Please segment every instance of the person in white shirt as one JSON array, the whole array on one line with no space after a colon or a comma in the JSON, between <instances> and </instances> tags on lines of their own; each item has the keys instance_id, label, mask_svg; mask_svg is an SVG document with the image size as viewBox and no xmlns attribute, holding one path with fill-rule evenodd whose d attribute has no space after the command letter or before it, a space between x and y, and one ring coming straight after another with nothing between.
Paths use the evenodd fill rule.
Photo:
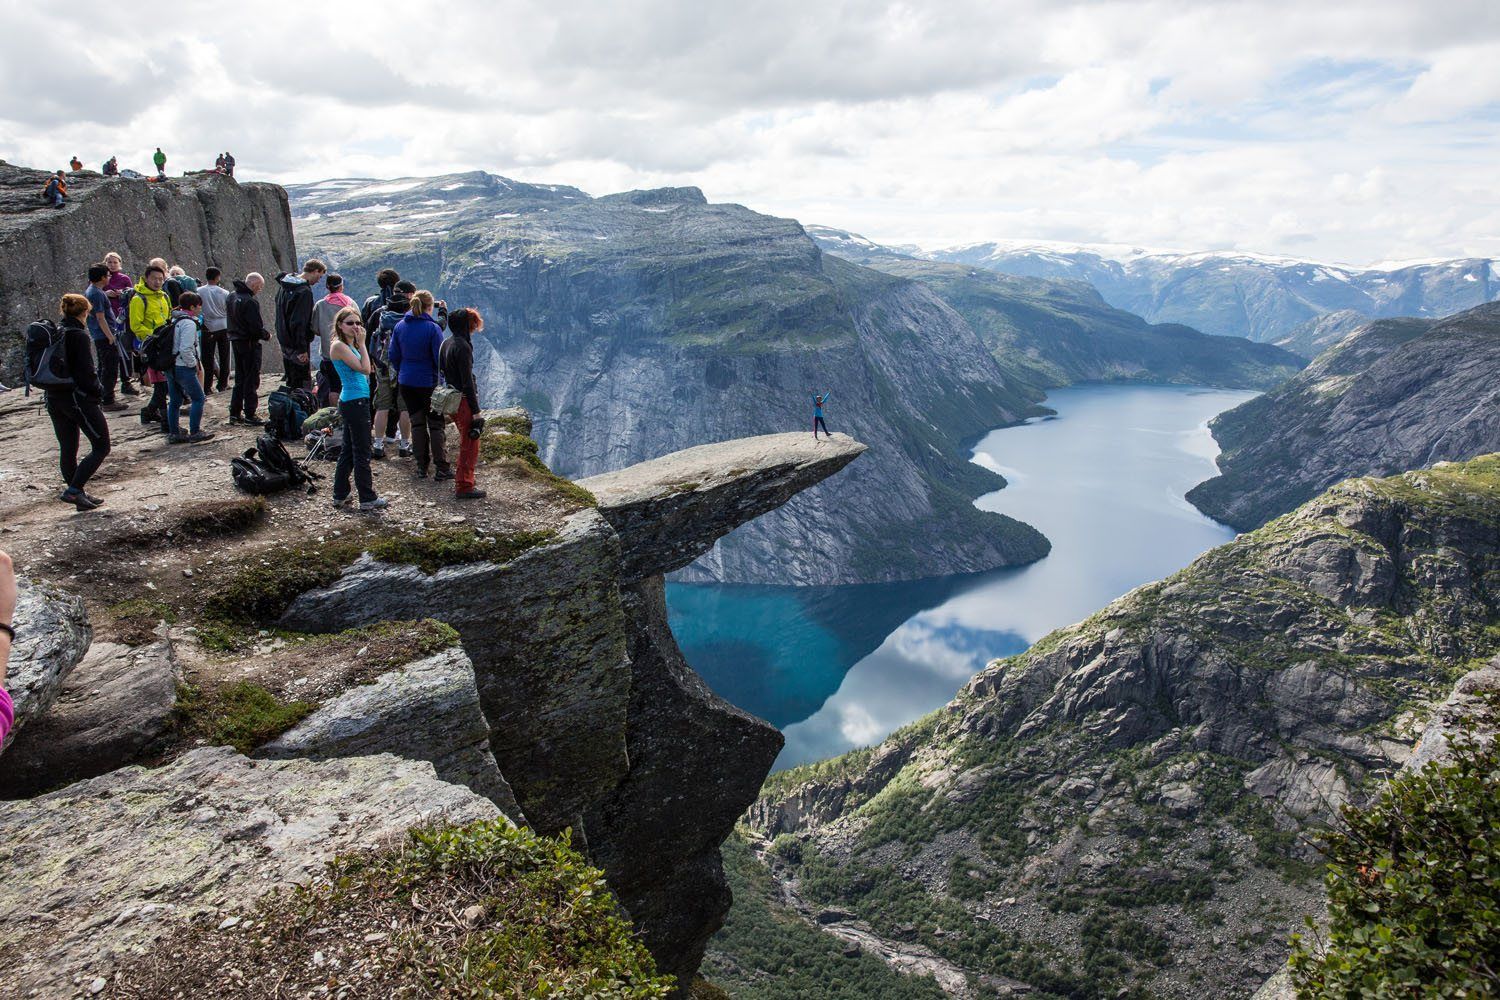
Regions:
<instances>
[{"instance_id":1,"label":"person in white shirt","mask_svg":"<svg viewBox=\"0 0 1500 1000\"><path fill-rule=\"evenodd\" d=\"M202 387L206 394L228 390L229 384L231 350L228 331L227 305L231 292L219 284L223 273L216 267L208 267L205 272L205 282L196 290L202 300L200 354L204 375Z\"/></svg>"}]
</instances>

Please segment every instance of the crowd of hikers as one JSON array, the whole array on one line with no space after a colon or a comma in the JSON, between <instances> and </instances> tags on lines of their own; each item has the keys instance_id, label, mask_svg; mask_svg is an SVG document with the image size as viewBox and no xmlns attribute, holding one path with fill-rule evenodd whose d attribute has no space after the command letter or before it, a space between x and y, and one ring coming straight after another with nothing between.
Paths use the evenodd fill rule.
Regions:
<instances>
[{"instance_id":1,"label":"crowd of hikers","mask_svg":"<svg viewBox=\"0 0 1500 1000\"><path fill-rule=\"evenodd\" d=\"M62 208L65 204L68 196L67 185L67 172L58 170L47 177L42 194L43 200L53 207ZM101 174L106 177L142 178L146 176L128 169L122 172L116 156L112 156L101 165ZM227 151L217 155L213 172L233 178L236 165L234 156ZM160 147L156 147L152 159L156 172L154 180L165 180L167 157ZM81 172L85 166L76 154L70 159L69 168L73 173Z\"/></svg>"},{"instance_id":2,"label":"crowd of hikers","mask_svg":"<svg viewBox=\"0 0 1500 1000\"><path fill-rule=\"evenodd\" d=\"M472 307L453 310L388 267L377 274L378 290L359 304L346 293L343 278L313 258L297 273L277 274L273 323L265 323L259 298L266 279L253 271L225 286L221 269L209 266L200 280L160 258L150 260L137 280L126 273L121 255L110 253L88 269L84 291L61 296L58 323L33 323L27 335L27 385L41 388L58 443L63 501L85 512L104 503L85 489L111 450L109 416L131 408L123 397L149 396L139 411L140 424L163 434L169 445L193 445L214 438L203 413L207 396L229 391L227 424L256 428L262 459L272 450L286 452L275 440L302 440L313 454L338 452L332 491L336 508L357 502L360 511L380 511L388 504L374 489L371 461L389 456L412 460L416 478L453 482L457 500L483 499L475 477L483 420L473 366L472 336L484 329L481 315ZM281 357L282 383L268 398L265 417L260 410L262 345L272 340L273 330ZM248 455L236 460L235 482L253 492L271 492ZM456 461L450 463L445 432L450 420L458 432Z\"/></svg>"}]
</instances>

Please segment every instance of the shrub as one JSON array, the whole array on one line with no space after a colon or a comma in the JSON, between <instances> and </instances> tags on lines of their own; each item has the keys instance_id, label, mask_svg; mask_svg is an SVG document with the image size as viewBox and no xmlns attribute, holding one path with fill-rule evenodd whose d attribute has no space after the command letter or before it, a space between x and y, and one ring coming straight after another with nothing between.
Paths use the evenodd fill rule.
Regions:
<instances>
[{"instance_id":1,"label":"shrub","mask_svg":"<svg viewBox=\"0 0 1500 1000\"><path fill-rule=\"evenodd\" d=\"M243 754L285 732L308 715L315 706L305 701L283 702L265 688L249 682L241 681L216 690L207 691L187 685L180 687L174 711L175 742L188 743L200 738L215 746L229 745Z\"/></svg>"}]
</instances>

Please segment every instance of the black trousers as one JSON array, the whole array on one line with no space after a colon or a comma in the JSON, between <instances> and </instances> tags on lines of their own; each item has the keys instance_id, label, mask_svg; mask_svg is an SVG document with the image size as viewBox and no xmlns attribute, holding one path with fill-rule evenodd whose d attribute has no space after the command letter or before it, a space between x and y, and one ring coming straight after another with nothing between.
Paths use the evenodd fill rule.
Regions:
<instances>
[{"instance_id":1,"label":"black trousers","mask_svg":"<svg viewBox=\"0 0 1500 1000\"><path fill-rule=\"evenodd\" d=\"M310 377L310 365L305 362L294 361L283 357L283 383L291 388L297 388L310 389L311 384Z\"/></svg>"},{"instance_id":2,"label":"black trousers","mask_svg":"<svg viewBox=\"0 0 1500 1000\"><path fill-rule=\"evenodd\" d=\"M429 459L439 472L447 472L451 469L445 451L445 417L431 411L431 398L435 387L413 387L402 385L399 390L407 406L411 424L413 454L419 471L425 472L429 467Z\"/></svg>"},{"instance_id":3,"label":"black trousers","mask_svg":"<svg viewBox=\"0 0 1500 1000\"><path fill-rule=\"evenodd\" d=\"M371 406L369 397L338 404L343 426L343 444L335 470L333 493L335 500L349 496L351 473L361 504L376 499L371 468L372 449Z\"/></svg>"},{"instance_id":4,"label":"black trousers","mask_svg":"<svg viewBox=\"0 0 1500 1000\"><path fill-rule=\"evenodd\" d=\"M69 487L75 490L82 490L111 450L108 424L98 402L80 398L74 393L59 393L47 392L46 405L59 446L59 464L62 477ZM80 434L88 440L91 450L80 463L77 458Z\"/></svg>"},{"instance_id":5,"label":"black trousers","mask_svg":"<svg viewBox=\"0 0 1500 1000\"><path fill-rule=\"evenodd\" d=\"M230 415L236 417L256 417L261 370L261 341L248 339L231 340L235 371L234 385L230 405Z\"/></svg>"},{"instance_id":6,"label":"black trousers","mask_svg":"<svg viewBox=\"0 0 1500 1000\"><path fill-rule=\"evenodd\" d=\"M94 340L98 378L103 392L103 403L107 405L115 402L116 384L120 377L120 354L118 345L104 340Z\"/></svg>"},{"instance_id":7,"label":"black trousers","mask_svg":"<svg viewBox=\"0 0 1500 1000\"><path fill-rule=\"evenodd\" d=\"M206 392L213 391L217 371L217 391L223 391L228 388L230 372L230 343L227 330L202 332L200 354L204 372L203 388Z\"/></svg>"}]
</instances>

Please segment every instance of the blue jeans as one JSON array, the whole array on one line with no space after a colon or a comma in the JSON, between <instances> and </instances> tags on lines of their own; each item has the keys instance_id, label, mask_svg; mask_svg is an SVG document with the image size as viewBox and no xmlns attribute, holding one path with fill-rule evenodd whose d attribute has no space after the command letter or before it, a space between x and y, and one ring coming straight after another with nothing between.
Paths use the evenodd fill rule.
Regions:
<instances>
[{"instance_id":1,"label":"blue jeans","mask_svg":"<svg viewBox=\"0 0 1500 1000\"><path fill-rule=\"evenodd\" d=\"M198 379L196 367L179 366L175 366L168 381L168 412L169 434L180 434L180 412L184 397L189 401L189 433L196 433L200 430L201 418L204 407L205 396Z\"/></svg>"}]
</instances>

